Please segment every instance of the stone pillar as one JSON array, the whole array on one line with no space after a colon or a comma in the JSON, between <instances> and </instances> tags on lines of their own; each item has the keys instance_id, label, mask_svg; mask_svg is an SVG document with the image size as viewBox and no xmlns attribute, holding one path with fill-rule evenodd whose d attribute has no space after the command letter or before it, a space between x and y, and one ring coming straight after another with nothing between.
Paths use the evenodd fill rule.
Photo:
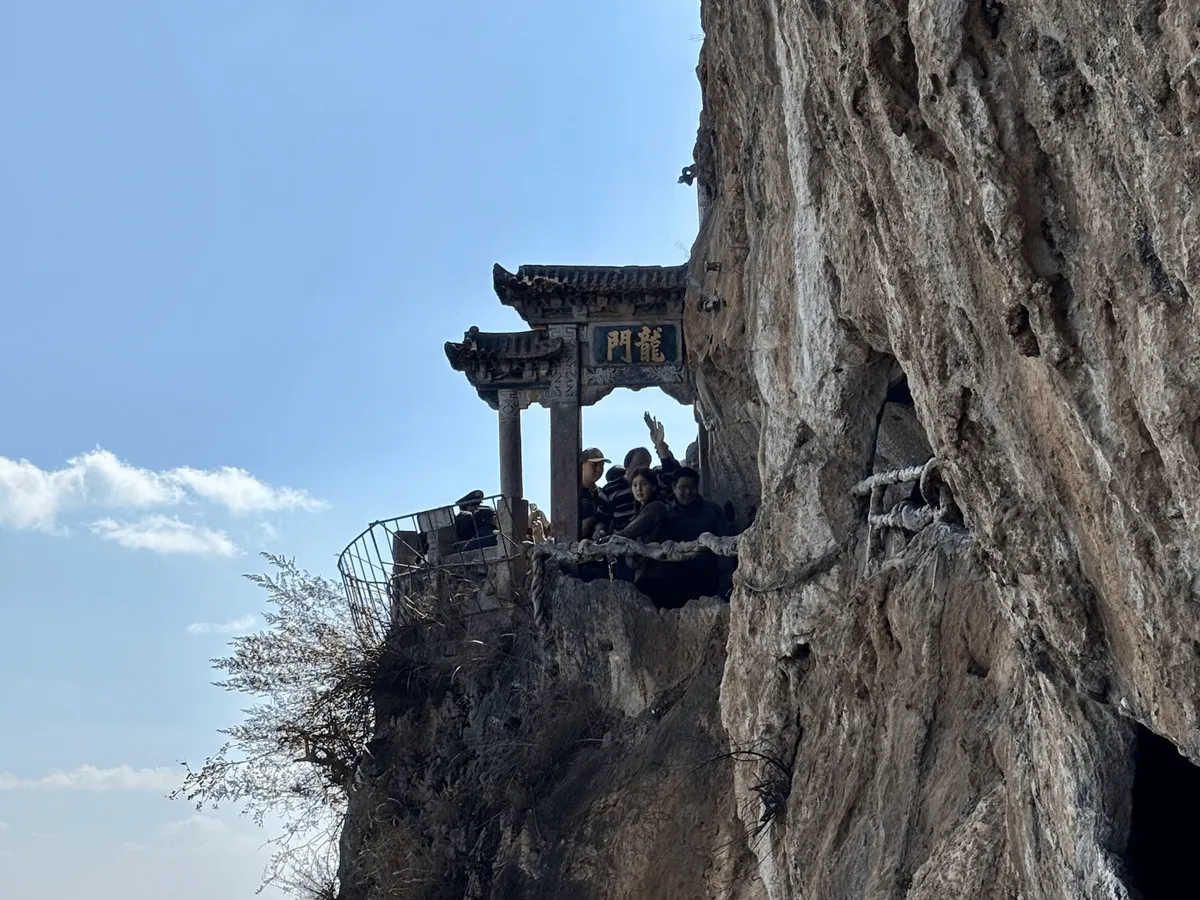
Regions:
<instances>
[{"instance_id":1,"label":"stone pillar","mask_svg":"<svg viewBox=\"0 0 1200 900\"><path fill-rule=\"evenodd\" d=\"M580 408L577 401L551 403L550 410L551 521L553 535L557 541L574 541L578 539L579 521L578 510L581 470L580 458L581 422Z\"/></svg>"},{"instance_id":2,"label":"stone pillar","mask_svg":"<svg viewBox=\"0 0 1200 900\"><path fill-rule=\"evenodd\" d=\"M518 390L500 390L498 397L500 477L500 491L503 496L511 500L523 497L523 470L521 420L521 396Z\"/></svg>"},{"instance_id":3,"label":"stone pillar","mask_svg":"<svg viewBox=\"0 0 1200 900\"><path fill-rule=\"evenodd\" d=\"M578 326L574 324L549 325L548 331L551 337L563 338L563 352L552 371L545 399L551 414L550 436L551 446L551 520L553 537L559 541L577 541L579 527L578 506L581 469L579 457L581 450L581 428L579 338Z\"/></svg>"}]
</instances>

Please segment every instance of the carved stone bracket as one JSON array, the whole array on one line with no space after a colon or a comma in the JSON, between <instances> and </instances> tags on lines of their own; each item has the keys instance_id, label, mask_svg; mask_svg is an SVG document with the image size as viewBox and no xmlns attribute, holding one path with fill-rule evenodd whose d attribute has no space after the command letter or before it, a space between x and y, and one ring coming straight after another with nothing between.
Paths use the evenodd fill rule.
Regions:
<instances>
[{"instance_id":1,"label":"carved stone bracket","mask_svg":"<svg viewBox=\"0 0 1200 900\"><path fill-rule=\"evenodd\" d=\"M522 403L523 396L528 392L517 390L503 389L498 392L498 412L501 419L509 419L518 417L522 409L527 408L528 402Z\"/></svg>"},{"instance_id":2,"label":"carved stone bracket","mask_svg":"<svg viewBox=\"0 0 1200 900\"><path fill-rule=\"evenodd\" d=\"M550 339L562 344L561 354L556 359L549 375L549 387L539 395L539 401L544 405L578 399L580 374L579 357L578 326L572 324L565 325L550 325L547 330Z\"/></svg>"}]
</instances>

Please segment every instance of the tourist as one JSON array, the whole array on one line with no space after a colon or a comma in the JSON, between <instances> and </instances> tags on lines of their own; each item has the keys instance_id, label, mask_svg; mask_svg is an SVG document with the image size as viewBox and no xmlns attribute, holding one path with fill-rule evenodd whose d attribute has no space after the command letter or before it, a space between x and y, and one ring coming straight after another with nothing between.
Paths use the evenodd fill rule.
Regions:
<instances>
[{"instance_id":1,"label":"tourist","mask_svg":"<svg viewBox=\"0 0 1200 900\"><path fill-rule=\"evenodd\" d=\"M659 490L669 497L672 489L672 475L681 467L666 442L664 429L659 421L646 412L643 417L650 432L651 439L660 460L660 466L652 468L651 451L644 447L633 448L625 455L623 467L614 467L609 472L605 485L600 491L597 508L598 537L619 532L629 525L637 511L637 506L631 491L631 474L639 470L648 470L656 481ZM622 480L613 474L620 470L625 476Z\"/></svg>"},{"instance_id":2,"label":"tourist","mask_svg":"<svg viewBox=\"0 0 1200 900\"><path fill-rule=\"evenodd\" d=\"M670 538L679 541L695 541L703 532L721 536L729 533L730 525L724 509L717 504L704 498L699 491L699 472L689 467L680 467L675 474L671 512Z\"/></svg>"},{"instance_id":3,"label":"tourist","mask_svg":"<svg viewBox=\"0 0 1200 900\"><path fill-rule=\"evenodd\" d=\"M695 541L704 533L720 536L730 534L730 523L722 507L704 498L699 491L699 473L688 467L681 467L676 473L668 529L669 539L677 541ZM720 591L721 571L717 558L706 552L692 560L678 564L680 588L693 597L717 595Z\"/></svg>"},{"instance_id":4,"label":"tourist","mask_svg":"<svg viewBox=\"0 0 1200 900\"><path fill-rule=\"evenodd\" d=\"M649 468L634 469L630 482L631 493L636 505L636 514L625 528L617 532L617 536L647 544L656 544L667 538L670 522L670 514L667 504L660 496L657 480ZM688 598L680 595L676 587L675 566L670 563L630 555L619 560L615 568L615 577L636 583L640 591L650 597L659 608L675 608L684 604Z\"/></svg>"},{"instance_id":5,"label":"tourist","mask_svg":"<svg viewBox=\"0 0 1200 900\"><path fill-rule=\"evenodd\" d=\"M581 481L579 497L579 539L591 539L594 535L595 527L597 523L597 504L599 492L597 484L604 472L605 466L610 462L599 449L592 447L584 450L581 456Z\"/></svg>"},{"instance_id":6,"label":"tourist","mask_svg":"<svg viewBox=\"0 0 1200 900\"><path fill-rule=\"evenodd\" d=\"M636 540L642 543L657 543L667 538L670 525L670 512L664 500L660 499L657 481L651 469L645 467L634 470L630 483L630 495L635 504L634 514L627 525L615 534L621 537Z\"/></svg>"},{"instance_id":7,"label":"tourist","mask_svg":"<svg viewBox=\"0 0 1200 900\"><path fill-rule=\"evenodd\" d=\"M543 543L549 537L551 530L551 524L544 511L531 502L529 506L529 525L527 533L527 539L535 544Z\"/></svg>"},{"instance_id":8,"label":"tourist","mask_svg":"<svg viewBox=\"0 0 1200 900\"><path fill-rule=\"evenodd\" d=\"M631 491L630 480L633 474L638 471L650 471L651 458L649 451L644 448L636 448L627 453L624 459L624 466L615 466L609 470L605 486L600 489L597 501L597 525L601 536L618 532L631 522L637 511L637 504ZM614 477L613 472L620 472L620 476Z\"/></svg>"},{"instance_id":9,"label":"tourist","mask_svg":"<svg viewBox=\"0 0 1200 900\"><path fill-rule=\"evenodd\" d=\"M495 511L489 507L483 506L484 494L482 490L474 490L455 502L459 509L454 520L456 542L454 546L454 551L464 551L496 546L497 542Z\"/></svg>"}]
</instances>

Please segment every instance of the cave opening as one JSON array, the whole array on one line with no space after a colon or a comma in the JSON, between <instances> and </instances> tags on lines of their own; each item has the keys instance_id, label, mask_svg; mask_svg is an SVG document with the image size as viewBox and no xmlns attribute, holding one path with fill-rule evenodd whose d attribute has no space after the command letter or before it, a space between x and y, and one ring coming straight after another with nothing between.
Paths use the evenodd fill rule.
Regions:
<instances>
[{"instance_id":1,"label":"cave opening","mask_svg":"<svg viewBox=\"0 0 1200 900\"><path fill-rule=\"evenodd\" d=\"M1200 769L1180 753L1174 744L1138 724L1135 751L1135 770L1132 794L1132 813L1127 853L1135 884L1144 900L1159 900L1193 895L1196 889L1197 870L1195 860L1200 847Z\"/></svg>"},{"instance_id":2,"label":"cave opening","mask_svg":"<svg viewBox=\"0 0 1200 900\"><path fill-rule=\"evenodd\" d=\"M883 470L923 464L933 455L924 427L919 420L907 377L894 358L890 363L890 372L884 401L878 412L872 470L877 473Z\"/></svg>"},{"instance_id":3,"label":"cave opening","mask_svg":"<svg viewBox=\"0 0 1200 900\"><path fill-rule=\"evenodd\" d=\"M889 383L886 399L886 403L893 403L908 407L915 407L915 402L911 393L906 375L901 374Z\"/></svg>"}]
</instances>

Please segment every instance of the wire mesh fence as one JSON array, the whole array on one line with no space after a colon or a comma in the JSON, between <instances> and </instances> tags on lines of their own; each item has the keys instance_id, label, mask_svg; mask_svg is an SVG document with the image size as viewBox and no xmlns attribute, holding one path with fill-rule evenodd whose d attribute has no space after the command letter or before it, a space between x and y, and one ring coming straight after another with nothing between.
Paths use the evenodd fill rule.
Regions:
<instances>
[{"instance_id":1,"label":"wire mesh fence","mask_svg":"<svg viewBox=\"0 0 1200 900\"><path fill-rule=\"evenodd\" d=\"M393 627L422 617L422 599L440 590L439 581L446 578L466 579L485 589L472 594L491 598L513 596L524 573L528 508L526 501L491 494L461 506L446 506L373 522L342 551L337 562L356 630L364 637L381 642ZM487 611L485 606L471 612Z\"/></svg>"}]
</instances>

